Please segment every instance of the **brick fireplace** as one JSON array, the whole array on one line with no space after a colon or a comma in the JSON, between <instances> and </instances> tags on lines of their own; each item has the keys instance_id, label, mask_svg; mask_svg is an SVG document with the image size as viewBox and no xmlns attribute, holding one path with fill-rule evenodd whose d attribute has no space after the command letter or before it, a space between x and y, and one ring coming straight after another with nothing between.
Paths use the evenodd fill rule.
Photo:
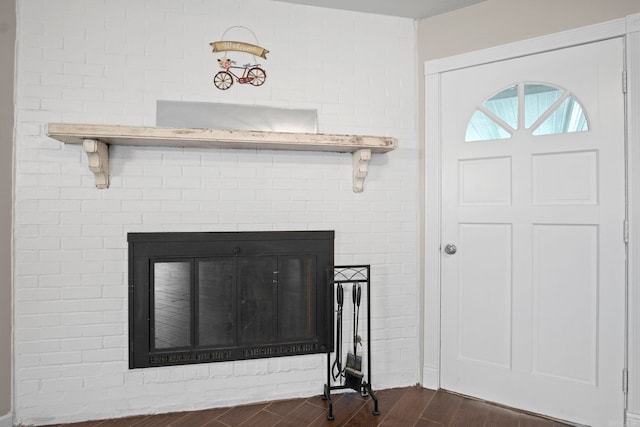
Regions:
<instances>
[{"instance_id":1,"label":"brick fireplace","mask_svg":"<svg viewBox=\"0 0 640 427\"><path fill-rule=\"evenodd\" d=\"M14 320L15 330L14 411L17 423L37 425L214 407L322 394L326 362L323 354L132 369L128 365L128 233L237 232L335 230L335 264L371 264L376 280L372 292L372 344L377 388L416 384L418 376L419 356L418 234L417 217L418 148L416 132L415 32L412 20L293 5L263 0L228 3L195 0L149 1L20 0L18 4L18 49L17 54L14 245ZM110 188L98 191L82 150L46 137L47 123L97 123L155 127L155 106L158 99L316 109L320 133L394 136L399 139L396 151L372 156L364 193L353 193L353 163L348 153L120 146L110 148ZM208 44L236 21L252 29L271 53L264 66L270 78L262 87L237 86L221 92L211 83L217 64Z\"/></svg>"}]
</instances>

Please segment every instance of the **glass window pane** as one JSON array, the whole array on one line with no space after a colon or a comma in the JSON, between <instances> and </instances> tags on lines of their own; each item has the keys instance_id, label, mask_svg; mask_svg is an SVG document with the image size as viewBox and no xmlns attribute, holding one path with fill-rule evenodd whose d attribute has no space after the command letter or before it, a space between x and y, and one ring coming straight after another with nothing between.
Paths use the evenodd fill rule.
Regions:
<instances>
[{"instance_id":1,"label":"glass window pane","mask_svg":"<svg viewBox=\"0 0 640 427\"><path fill-rule=\"evenodd\" d=\"M511 134L504 129L480 110L476 110L471 119L468 125L466 133L465 142L482 141L501 139L506 139L511 137Z\"/></svg>"},{"instance_id":2,"label":"glass window pane","mask_svg":"<svg viewBox=\"0 0 640 427\"><path fill-rule=\"evenodd\" d=\"M568 97L538 128L534 130L533 135L542 135L588 131L588 124L581 105L572 97Z\"/></svg>"},{"instance_id":3,"label":"glass window pane","mask_svg":"<svg viewBox=\"0 0 640 427\"><path fill-rule=\"evenodd\" d=\"M560 89L546 85L536 84L525 84L524 91L525 128L529 128L543 113L547 111L550 106L560 98L560 97L565 91Z\"/></svg>"},{"instance_id":4,"label":"glass window pane","mask_svg":"<svg viewBox=\"0 0 640 427\"><path fill-rule=\"evenodd\" d=\"M154 349L163 349L190 346L190 326L191 308L190 304L191 262L154 262L153 301L154 327Z\"/></svg>"},{"instance_id":5,"label":"glass window pane","mask_svg":"<svg viewBox=\"0 0 640 427\"><path fill-rule=\"evenodd\" d=\"M485 101L482 105L506 123L513 129L517 129L518 123L518 96L517 85L515 85L502 91Z\"/></svg>"},{"instance_id":6,"label":"glass window pane","mask_svg":"<svg viewBox=\"0 0 640 427\"><path fill-rule=\"evenodd\" d=\"M280 339L307 339L315 337L315 322L316 318L315 305L315 295L316 261L314 256L307 255L281 257L278 277L279 293L279 314L278 319L279 323Z\"/></svg>"},{"instance_id":7,"label":"glass window pane","mask_svg":"<svg viewBox=\"0 0 640 427\"><path fill-rule=\"evenodd\" d=\"M240 317L239 321L238 342L242 344L262 344L275 342L277 337L277 272L277 259L273 257L261 257L239 257L238 262L238 291L240 295L239 308Z\"/></svg>"},{"instance_id":8,"label":"glass window pane","mask_svg":"<svg viewBox=\"0 0 640 427\"><path fill-rule=\"evenodd\" d=\"M235 328L236 318L234 306L235 298L234 294L235 272L235 263L233 258L222 258L198 261L198 345L203 346L225 346L234 344L236 332Z\"/></svg>"}]
</instances>

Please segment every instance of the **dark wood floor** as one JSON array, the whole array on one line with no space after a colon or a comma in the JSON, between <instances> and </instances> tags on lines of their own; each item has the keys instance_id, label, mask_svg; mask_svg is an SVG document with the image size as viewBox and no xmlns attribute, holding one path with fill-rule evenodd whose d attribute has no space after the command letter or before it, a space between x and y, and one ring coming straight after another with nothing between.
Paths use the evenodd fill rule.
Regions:
<instances>
[{"instance_id":1,"label":"dark wood floor","mask_svg":"<svg viewBox=\"0 0 640 427\"><path fill-rule=\"evenodd\" d=\"M483 402L466 398L444 391L437 391L414 387L381 390L376 392L379 402L380 416L372 415L373 402L369 399L352 392L333 396L334 421L327 420L327 404L321 396L207 410L148 416L141 416L109 420L55 425L69 427L145 427L149 426L208 427L236 426L249 427L287 426L295 427L304 426L363 426L437 427L450 426L473 427L559 427L567 425Z\"/></svg>"}]
</instances>

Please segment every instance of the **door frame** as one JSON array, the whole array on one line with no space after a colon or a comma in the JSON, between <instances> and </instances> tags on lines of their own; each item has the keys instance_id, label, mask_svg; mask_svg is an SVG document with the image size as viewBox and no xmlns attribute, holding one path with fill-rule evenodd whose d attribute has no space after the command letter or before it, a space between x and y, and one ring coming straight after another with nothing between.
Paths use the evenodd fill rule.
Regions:
<instances>
[{"instance_id":1,"label":"door frame","mask_svg":"<svg viewBox=\"0 0 640 427\"><path fill-rule=\"evenodd\" d=\"M640 427L640 360L628 356L640 354L640 225L640 149L640 13L623 18L553 34L441 59L426 61L424 65L425 91L425 144L424 221L425 243L423 250L424 276L422 310L424 322L423 329L421 384L425 387L436 389L440 388L440 347L441 329L440 318L441 300L440 295L441 190L441 172L440 85L441 73L458 69L475 66L623 36L625 43L625 63L627 87L625 102L625 130L627 166L626 177L627 217L629 221L629 235L627 277L626 338L625 364L628 377L628 393L627 414L630 425ZM623 224L621 224L621 239L623 234Z\"/></svg>"}]
</instances>

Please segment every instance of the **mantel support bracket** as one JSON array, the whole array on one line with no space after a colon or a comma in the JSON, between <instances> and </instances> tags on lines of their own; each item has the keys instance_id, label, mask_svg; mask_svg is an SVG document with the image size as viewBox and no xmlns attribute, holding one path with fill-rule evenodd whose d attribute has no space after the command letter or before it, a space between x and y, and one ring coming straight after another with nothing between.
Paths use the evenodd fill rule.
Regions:
<instances>
[{"instance_id":1,"label":"mantel support bracket","mask_svg":"<svg viewBox=\"0 0 640 427\"><path fill-rule=\"evenodd\" d=\"M364 188L364 181L368 173L368 164L371 158L371 149L359 149L353 153L353 192L358 193L363 192Z\"/></svg>"},{"instance_id":2,"label":"mantel support bracket","mask_svg":"<svg viewBox=\"0 0 640 427\"><path fill-rule=\"evenodd\" d=\"M100 189L104 189L109 187L109 146L105 143L101 141L93 139L83 139L83 149L87 155L89 170L95 175L96 187Z\"/></svg>"}]
</instances>

